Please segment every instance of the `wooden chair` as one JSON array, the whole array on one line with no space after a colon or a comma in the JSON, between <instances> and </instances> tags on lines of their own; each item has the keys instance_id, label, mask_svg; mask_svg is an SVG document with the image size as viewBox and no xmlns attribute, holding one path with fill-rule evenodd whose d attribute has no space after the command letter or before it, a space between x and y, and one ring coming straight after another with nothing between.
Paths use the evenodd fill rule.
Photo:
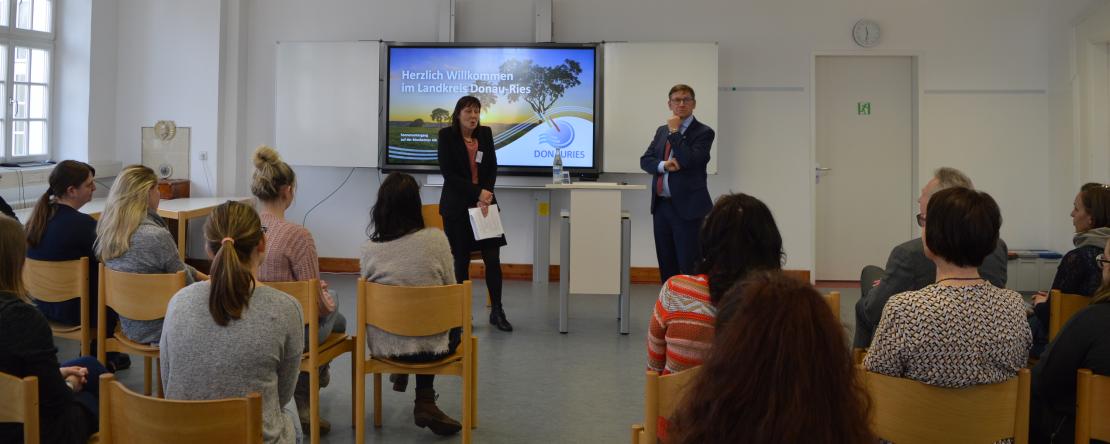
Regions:
<instances>
[{"instance_id":1,"label":"wooden chair","mask_svg":"<svg viewBox=\"0 0 1110 444\"><path fill-rule=\"evenodd\" d=\"M356 397L355 410L356 443L363 444L365 439L365 374L374 374L374 426L381 427L381 375L385 373L408 374L456 375L463 378L463 399L462 438L464 444L471 443L471 429L477 427L477 340L471 333L471 281L453 285L425 287L386 286L359 279L357 285L358 313L356 327L357 333L355 351L356 376L354 392ZM406 336L428 336L462 326L463 331L461 342L453 355L436 362L416 364L394 361L384 357L368 357L366 325L372 325L391 334Z\"/></svg>"},{"instance_id":2,"label":"wooden chair","mask_svg":"<svg viewBox=\"0 0 1110 444\"><path fill-rule=\"evenodd\" d=\"M787 276L807 283L811 283L810 277L811 275L809 270L797 269L783 269L782 273Z\"/></svg>"},{"instance_id":3,"label":"wooden chair","mask_svg":"<svg viewBox=\"0 0 1110 444\"><path fill-rule=\"evenodd\" d=\"M91 326L89 311L90 310L88 256L76 260L64 261L41 261L27 258L25 263L23 274L23 279L28 291L36 300L53 303L66 301L78 298L80 302L80 325L66 325L53 322L49 323L54 336L79 341L81 356L88 356L90 352L90 342L95 333Z\"/></svg>"},{"instance_id":4,"label":"wooden chair","mask_svg":"<svg viewBox=\"0 0 1110 444\"><path fill-rule=\"evenodd\" d=\"M319 325L318 305L317 301L320 290L320 284L318 278L305 281L277 282L266 282L262 284L273 288L293 296L301 305L305 322L308 327L307 343L309 352L303 353L299 371L309 373L310 432L305 433L310 435L312 444L319 444L320 438L319 405L320 375L319 368L345 353L352 353L355 339L343 333L331 333L322 344L317 344ZM352 358L352 379L356 374Z\"/></svg>"},{"instance_id":5,"label":"wooden chair","mask_svg":"<svg viewBox=\"0 0 1110 444\"><path fill-rule=\"evenodd\" d=\"M1071 317L1076 313L1089 305L1091 298L1082 295L1062 293L1058 290L1051 290L1049 299L1050 309L1050 320L1048 330L1048 340L1051 342Z\"/></svg>"},{"instance_id":6,"label":"wooden chair","mask_svg":"<svg viewBox=\"0 0 1110 444\"><path fill-rule=\"evenodd\" d=\"M25 444L38 444L40 440L40 429L38 387L37 377L31 376L20 378L4 373L0 373L0 399L4 400L0 405L0 423L23 423Z\"/></svg>"},{"instance_id":7,"label":"wooden chair","mask_svg":"<svg viewBox=\"0 0 1110 444\"><path fill-rule=\"evenodd\" d=\"M841 319L840 314L841 302L841 296L839 291L833 291L824 296L825 300L829 306L837 322L839 323Z\"/></svg>"},{"instance_id":8,"label":"wooden chair","mask_svg":"<svg viewBox=\"0 0 1110 444\"><path fill-rule=\"evenodd\" d=\"M631 431L632 444L654 444L658 442L657 429L660 418L670 419L681 401L687 387L694 380L700 371L700 366L663 376L653 371L646 371L644 414L644 422L640 424L633 424Z\"/></svg>"},{"instance_id":9,"label":"wooden chair","mask_svg":"<svg viewBox=\"0 0 1110 444\"><path fill-rule=\"evenodd\" d=\"M107 268L101 262L99 269L98 325L106 325L106 307L111 307L123 318L142 321L161 319L165 317L169 302L176 292L185 286L185 271L169 274L140 274L115 271ZM151 395L152 361L157 361L160 352L157 345L140 344L128 338L118 328L109 339L105 328L100 328L97 332L97 358L102 364L106 364L106 353L112 351L141 355L144 360L144 394ZM157 390L158 397L162 397L162 386L159 372L153 376L158 379Z\"/></svg>"},{"instance_id":10,"label":"wooden chair","mask_svg":"<svg viewBox=\"0 0 1110 444\"><path fill-rule=\"evenodd\" d=\"M1104 441L1110 441L1110 376L1095 375L1088 369L1080 369L1077 373L1077 396L1076 419L1075 442L1086 444L1092 439Z\"/></svg>"},{"instance_id":11,"label":"wooden chair","mask_svg":"<svg viewBox=\"0 0 1110 444\"><path fill-rule=\"evenodd\" d=\"M246 397L201 401L167 400L142 395L132 392L110 374L103 374L100 379L98 440L100 444L154 442L165 444L208 443L262 443L262 397L257 393L250 393Z\"/></svg>"},{"instance_id":12,"label":"wooden chair","mask_svg":"<svg viewBox=\"0 0 1110 444\"><path fill-rule=\"evenodd\" d=\"M444 223L442 217L439 212L439 204L427 204L422 206L422 217L426 227L444 229ZM471 261L483 259L480 252L471 252L470 257ZM486 308L488 308L492 306L491 298L487 292Z\"/></svg>"},{"instance_id":13,"label":"wooden chair","mask_svg":"<svg viewBox=\"0 0 1110 444\"><path fill-rule=\"evenodd\" d=\"M1012 437L1016 444L1028 443L1030 380L1030 369L1021 369L1017 377L997 384L975 386L958 389L935 387L913 380L872 373L860 367L860 374L873 401L871 423L873 432L882 439L904 444L943 442L951 442L955 436L962 442L974 442L989 443Z\"/></svg>"}]
</instances>

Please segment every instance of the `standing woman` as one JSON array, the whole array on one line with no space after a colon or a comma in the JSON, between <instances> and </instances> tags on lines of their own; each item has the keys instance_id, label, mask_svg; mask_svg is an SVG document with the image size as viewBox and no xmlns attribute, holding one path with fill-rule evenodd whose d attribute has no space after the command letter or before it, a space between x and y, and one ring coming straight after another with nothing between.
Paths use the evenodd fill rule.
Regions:
<instances>
[{"instance_id":1,"label":"standing woman","mask_svg":"<svg viewBox=\"0 0 1110 444\"><path fill-rule=\"evenodd\" d=\"M480 251L485 265L486 283L492 305L490 324L503 331L512 331L512 325L507 321L502 304L502 276L499 257L499 248L507 244L504 236L475 241L468 214L470 208L481 208L484 215L489 205L497 204L493 191L497 173L497 163L491 128L480 125L481 102L473 96L465 96L459 99L451 116L452 124L438 132L438 155L440 170L445 179L440 201L440 212L453 257L456 282L460 283L469 279L468 269L471 251Z\"/></svg>"},{"instance_id":2,"label":"standing woman","mask_svg":"<svg viewBox=\"0 0 1110 444\"><path fill-rule=\"evenodd\" d=\"M49 187L39 199L26 226L27 257L38 261L69 261L89 257L90 326L97 327L98 262L94 249L97 223L95 219L79 210L91 200L96 190L94 179L95 169L85 163L73 160L64 160L56 165L49 176ZM35 302L38 308L48 320L67 325L80 325L80 302L77 298L62 302ZM131 365L127 355L113 352L108 354L109 365L113 371L126 369ZM118 316L109 309L105 328L109 331L114 331Z\"/></svg>"}]
</instances>

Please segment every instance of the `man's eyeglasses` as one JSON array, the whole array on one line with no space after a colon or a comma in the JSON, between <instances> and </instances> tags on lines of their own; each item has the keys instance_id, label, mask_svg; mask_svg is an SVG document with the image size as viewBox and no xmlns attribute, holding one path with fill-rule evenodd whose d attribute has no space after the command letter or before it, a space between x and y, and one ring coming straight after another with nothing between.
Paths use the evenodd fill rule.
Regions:
<instances>
[{"instance_id":1,"label":"man's eyeglasses","mask_svg":"<svg viewBox=\"0 0 1110 444\"><path fill-rule=\"evenodd\" d=\"M695 102L695 98L690 98L685 97L681 98L676 98L670 99L670 103L678 105L683 104L691 104Z\"/></svg>"},{"instance_id":2,"label":"man's eyeglasses","mask_svg":"<svg viewBox=\"0 0 1110 444\"><path fill-rule=\"evenodd\" d=\"M1110 259L1106 259L1104 254L1098 254L1095 259L1096 263L1100 266L1106 266L1110 263Z\"/></svg>"},{"instance_id":3,"label":"man's eyeglasses","mask_svg":"<svg viewBox=\"0 0 1110 444\"><path fill-rule=\"evenodd\" d=\"M919 227L920 227L924 228L926 222L926 218L925 215L921 214L917 214L916 217L916 221Z\"/></svg>"}]
</instances>

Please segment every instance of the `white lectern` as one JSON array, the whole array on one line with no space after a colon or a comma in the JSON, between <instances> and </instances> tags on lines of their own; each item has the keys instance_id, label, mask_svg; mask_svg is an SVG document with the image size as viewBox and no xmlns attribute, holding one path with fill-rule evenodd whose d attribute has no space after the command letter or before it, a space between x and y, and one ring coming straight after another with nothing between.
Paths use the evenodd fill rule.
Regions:
<instances>
[{"instance_id":1,"label":"white lectern","mask_svg":"<svg viewBox=\"0 0 1110 444\"><path fill-rule=\"evenodd\" d=\"M571 184L549 184L544 187L554 192L569 193L569 210L561 210L560 299L559 332L568 333L569 294L574 293L619 295L620 334L628 334L629 310L630 219L621 210L621 191L645 190L645 185L626 185L611 183L575 183Z\"/></svg>"}]
</instances>

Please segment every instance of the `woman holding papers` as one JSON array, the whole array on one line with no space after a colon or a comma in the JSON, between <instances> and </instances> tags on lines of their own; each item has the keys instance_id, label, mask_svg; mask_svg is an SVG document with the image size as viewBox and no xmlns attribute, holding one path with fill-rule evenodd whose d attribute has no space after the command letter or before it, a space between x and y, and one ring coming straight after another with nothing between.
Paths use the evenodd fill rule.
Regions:
<instances>
[{"instance_id":1,"label":"woman holding papers","mask_svg":"<svg viewBox=\"0 0 1110 444\"><path fill-rule=\"evenodd\" d=\"M507 244L504 235L477 240L471 225L469 210L473 208L480 210L480 217L490 217L490 206L498 204L493 193L497 172L496 157L491 128L479 125L481 102L473 96L464 96L458 100L451 117L451 125L438 132L438 160L444 183L440 200L440 213L444 222L444 229L449 241L454 263L455 277L458 283L469 279L470 252L480 251L485 267L486 282L492 306L489 322L501 331L512 331L512 325L507 321L502 305L502 276L500 267L499 248Z\"/></svg>"}]
</instances>

